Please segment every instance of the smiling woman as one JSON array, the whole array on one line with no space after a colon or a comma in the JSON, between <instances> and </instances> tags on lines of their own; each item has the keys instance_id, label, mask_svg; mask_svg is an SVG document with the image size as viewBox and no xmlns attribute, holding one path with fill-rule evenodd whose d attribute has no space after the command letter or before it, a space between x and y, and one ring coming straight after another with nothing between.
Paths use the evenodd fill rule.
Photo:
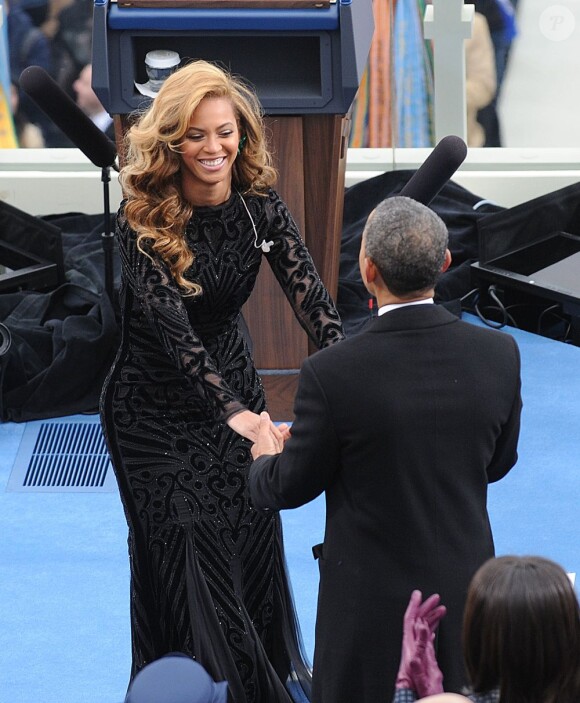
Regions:
<instances>
[{"instance_id":1,"label":"smiling woman","mask_svg":"<svg viewBox=\"0 0 580 703\"><path fill-rule=\"evenodd\" d=\"M215 681L226 680L233 703L288 703L310 697L310 674L304 659L286 572L279 515L256 512L246 490L251 448L265 404L264 392L240 324L240 309L251 293L264 255L306 332L319 348L343 339L339 317L285 204L271 187L276 175L270 165L258 99L244 83L211 64L201 61L184 66L167 79L149 108L127 134L127 158L120 177L126 197L118 213L117 232L122 264L121 290L122 338L119 352L106 381L101 400L101 418L128 523L131 573L132 679L147 663L178 650L200 661Z\"/></svg>"},{"instance_id":2,"label":"smiling woman","mask_svg":"<svg viewBox=\"0 0 580 703\"><path fill-rule=\"evenodd\" d=\"M192 115L190 126L180 150L182 158L182 189L187 200L196 205L215 205L226 201L231 194L232 167L238 154L240 135L232 103L226 98L208 98L202 100Z\"/></svg>"}]
</instances>

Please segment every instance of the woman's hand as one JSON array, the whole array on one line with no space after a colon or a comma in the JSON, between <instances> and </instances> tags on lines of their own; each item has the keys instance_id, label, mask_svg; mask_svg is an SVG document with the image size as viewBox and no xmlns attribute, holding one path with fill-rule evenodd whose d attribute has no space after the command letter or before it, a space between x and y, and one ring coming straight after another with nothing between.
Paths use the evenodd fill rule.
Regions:
<instances>
[{"instance_id":1,"label":"woman's hand","mask_svg":"<svg viewBox=\"0 0 580 703\"><path fill-rule=\"evenodd\" d=\"M396 688L408 688L416 692L420 698L443 691L442 682L443 677L436 660L434 645L435 631L446 611L445 607L439 604L439 596L434 594L422 602L422 593L416 589L412 594L403 621L403 634L401 658L400 665L396 681Z\"/></svg>"},{"instance_id":2,"label":"woman's hand","mask_svg":"<svg viewBox=\"0 0 580 703\"><path fill-rule=\"evenodd\" d=\"M260 416L257 414L249 410L244 410L234 415L227 420L226 423L232 430L249 440L253 442L257 441L260 422Z\"/></svg>"},{"instance_id":3,"label":"woman's hand","mask_svg":"<svg viewBox=\"0 0 580 703\"><path fill-rule=\"evenodd\" d=\"M258 436L256 441L251 449L252 456L254 460L263 455L274 455L280 453L284 446L285 441L290 437L290 433L288 425L284 424L278 427L272 422L268 413L264 411L260 415L260 422Z\"/></svg>"},{"instance_id":4,"label":"woman's hand","mask_svg":"<svg viewBox=\"0 0 580 703\"><path fill-rule=\"evenodd\" d=\"M415 625L416 649L414 656L410 661L410 673L412 681L412 688L421 699L433 695L443 692L443 675L436 658L434 645L435 633L430 631L429 624L424 620L419 620Z\"/></svg>"},{"instance_id":5,"label":"woman's hand","mask_svg":"<svg viewBox=\"0 0 580 703\"><path fill-rule=\"evenodd\" d=\"M285 442L290 436L290 427L286 424L282 424L278 427L272 422L267 412L263 412L259 415L248 410L246 410L234 415L225 422L234 431L253 442L252 453L254 458L263 454L275 454L281 452Z\"/></svg>"}]
</instances>

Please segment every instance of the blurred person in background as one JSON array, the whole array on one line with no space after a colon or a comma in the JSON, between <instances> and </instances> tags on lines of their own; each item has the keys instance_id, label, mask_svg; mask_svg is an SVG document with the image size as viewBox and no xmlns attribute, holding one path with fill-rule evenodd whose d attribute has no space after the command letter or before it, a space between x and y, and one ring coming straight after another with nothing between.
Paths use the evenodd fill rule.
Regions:
<instances>
[{"instance_id":1,"label":"blurred person in background","mask_svg":"<svg viewBox=\"0 0 580 703\"><path fill-rule=\"evenodd\" d=\"M73 84L83 68L92 61L92 12L93 4L91 0L73 0L62 8L58 16L58 25L55 29L52 41L54 72L54 77L58 84L74 99L75 95Z\"/></svg>"},{"instance_id":2,"label":"blurred person in background","mask_svg":"<svg viewBox=\"0 0 580 703\"><path fill-rule=\"evenodd\" d=\"M73 83L73 89L76 94L76 102L79 108L90 118L93 123L113 141L115 141L113 118L109 114L103 106L92 87L92 65L88 64L83 67L78 77Z\"/></svg>"},{"instance_id":3,"label":"blurred person in background","mask_svg":"<svg viewBox=\"0 0 580 703\"><path fill-rule=\"evenodd\" d=\"M27 117L23 114L20 108L18 82L14 77L11 82L11 93L10 98L12 115L18 146L22 148L43 148L45 145L41 129L36 125L30 122Z\"/></svg>"},{"instance_id":4,"label":"blurred person in background","mask_svg":"<svg viewBox=\"0 0 580 703\"><path fill-rule=\"evenodd\" d=\"M475 5L475 10L486 18L494 50L497 88L493 100L479 111L477 118L478 122L483 126L485 133L485 147L498 147L503 146L499 118L497 112L497 104L506 70L509 53L512 42L516 34L515 11L511 0L464 0Z\"/></svg>"},{"instance_id":5,"label":"blurred person in background","mask_svg":"<svg viewBox=\"0 0 580 703\"><path fill-rule=\"evenodd\" d=\"M23 70L30 66L38 66L45 70L49 75L53 75L52 49L49 40L40 28L36 26L28 14L16 0L4 0L4 6L6 14L9 55L10 73L17 81ZM72 146L71 142L62 132L45 114L27 94L19 88L19 103L23 117L28 121L38 126L41 130L45 145L49 147L68 147Z\"/></svg>"},{"instance_id":6,"label":"blurred person in background","mask_svg":"<svg viewBox=\"0 0 580 703\"><path fill-rule=\"evenodd\" d=\"M497 88L494 49L487 22L484 16L475 11L471 38L465 41L466 91L467 125L467 143L469 147L483 147L486 141L486 135L484 127L478 120L478 112L490 104L494 99Z\"/></svg>"}]
</instances>

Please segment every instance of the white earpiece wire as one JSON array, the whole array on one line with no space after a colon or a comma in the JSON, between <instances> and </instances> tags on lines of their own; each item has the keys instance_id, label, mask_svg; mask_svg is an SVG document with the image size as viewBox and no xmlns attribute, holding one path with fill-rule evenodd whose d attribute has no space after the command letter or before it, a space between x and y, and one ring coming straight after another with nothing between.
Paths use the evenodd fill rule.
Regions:
<instances>
[{"instance_id":1,"label":"white earpiece wire","mask_svg":"<svg viewBox=\"0 0 580 703\"><path fill-rule=\"evenodd\" d=\"M258 235L256 226L252 216L246 203L239 191L236 191L246 211L252 225L254 233L254 247L261 249L265 253L269 252L274 243L273 241L264 241L260 244L258 244Z\"/></svg>"}]
</instances>

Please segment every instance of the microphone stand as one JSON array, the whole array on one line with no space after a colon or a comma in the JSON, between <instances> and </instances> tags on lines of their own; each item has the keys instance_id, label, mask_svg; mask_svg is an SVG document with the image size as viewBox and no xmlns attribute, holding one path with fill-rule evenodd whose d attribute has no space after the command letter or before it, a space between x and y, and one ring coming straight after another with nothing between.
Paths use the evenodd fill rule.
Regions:
<instances>
[{"instance_id":1,"label":"microphone stand","mask_svg":"<svg viewBox=\"0 0 580 703\"><path fill-rule=\"evenodd\" d=\"M12 337L9 328L2 323L0 323L0 422L5 421L4 412L3 383L5 370L8 364L8 355L12 342Z\"/></svg>"},{"instance_id":2,"label":"microphone stand","mask_svg":"<svg viewBox=\"0 0 580 703\"><path fill-rule=\"evenodd\" d=\"M110 166L104 166L102 170L101 180L103 185L104 223L104 229L102 235L102 247L104 255L105 290L112 304L114 302L114 277L113 254L114 233L111 230L110 207L110 199L109 184L111 179L110 174Z\"/></svg>"}]
</instances>

